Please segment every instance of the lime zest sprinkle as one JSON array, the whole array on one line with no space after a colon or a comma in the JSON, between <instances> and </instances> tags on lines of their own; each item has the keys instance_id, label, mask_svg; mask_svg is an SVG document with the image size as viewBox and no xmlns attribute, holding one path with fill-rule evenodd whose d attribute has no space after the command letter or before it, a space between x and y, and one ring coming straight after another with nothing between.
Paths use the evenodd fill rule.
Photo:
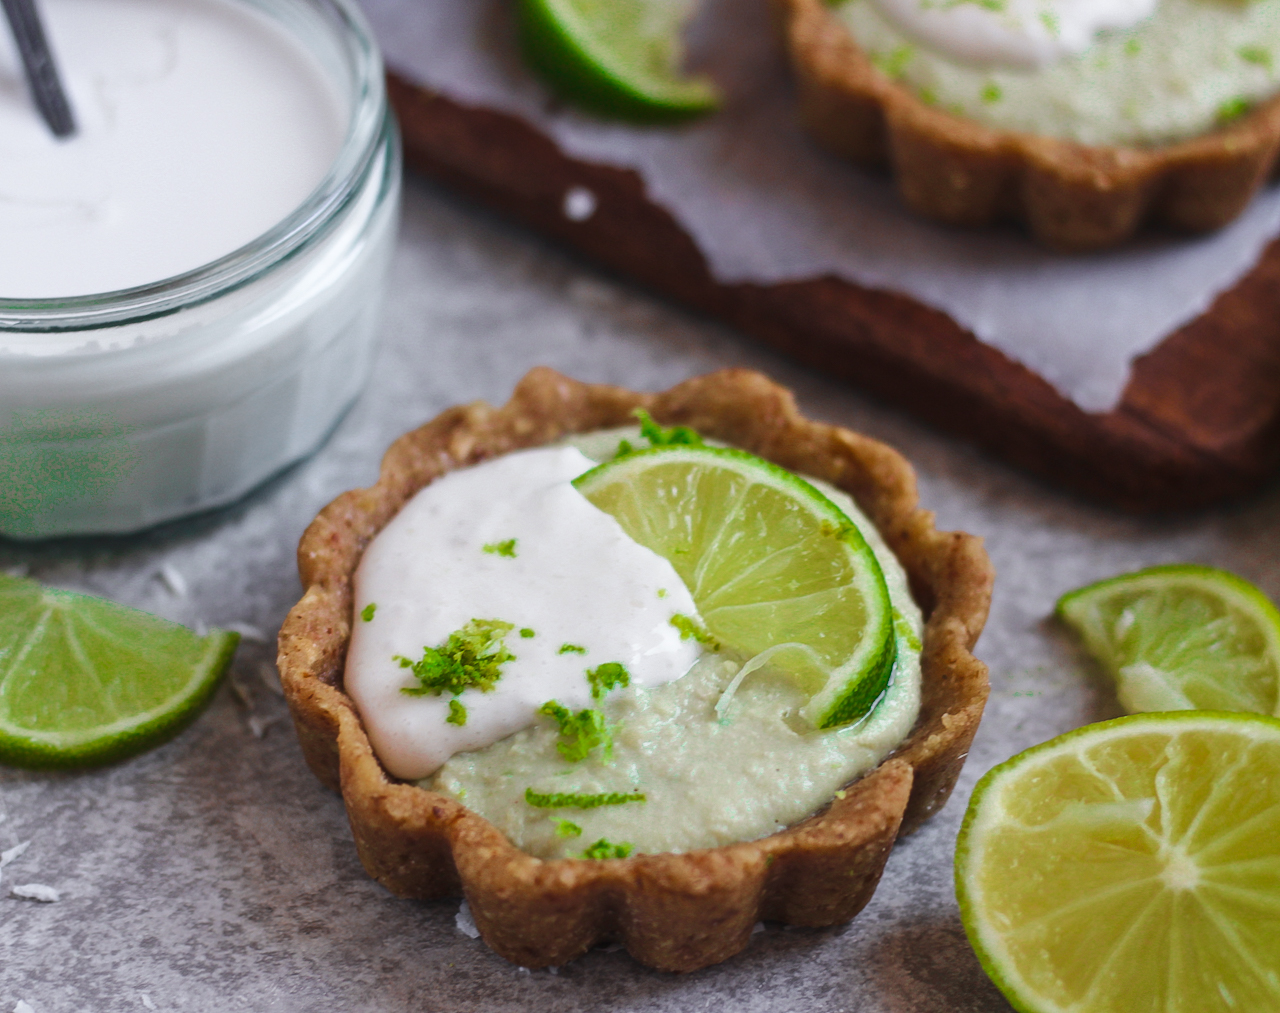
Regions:
<instances>
[{"instance_id":1,"label":"lime zest sprinkle","mask_svg":"<svg viewBox=\"0 0 1280 1013\"><path fill-rule=\"evenodd\" d=\"M1252 104L1245 96L1237 96L1222 103L1217 110L1218 119L1223 122L1228 122L1238 119L1248 112Z\"/></svg>"},{"instance_id":2,"label":"lime zest sprinkle","mask_svg":"<svg viewBox=\"0 0 1280 1013\"><path fill-rule=\"evenodd\" d=\"M596 793L538 793L528 786L525 793L525 802L536 808L558 809L565 808L587 809L646 801L646 794L638 791L628 793L620 792Z\"/></svg>"},{"instance_id":3,"label":"lime zest sprinkle","mask_svg":"<svg viewBox=\"0 0 1280 1013\"><path fill-rule=\"evenodd\" d=\"M660 600L666 598L668 593L666 588L658 588L657 591L657 596Z\"/></svg>"},{"instance_id":4,"label":"lime zest sprinkle","mask_svg":"<svg viewBox=\"0 0 1280 1013\"><path fill-rule=\"evenodd\" d=\"M402 655L393 656L401 667L410 669L421 685L401 688L402 693L413 696L451 694L455 696L472 687L489 693L501 675L501 665L516 659L505 647L504 637L515 625L499 620L485 620L473 618L461 628L451 633L444 643L434 648L424 646L422 659L416 662Z\"/></svg>"},{"instance_id":5,"label":"lime zest sprinkle","mask_svg":"<svg viewBox=\"0 0 1280 1013\"><path fill-rule=\"evenodd\" d=\"M1270 69L1272 65L1272 56L1269 50L1260 46L1242 46L1237 51L1240 58L1249 63Z\"/></svg>"},{"instance_id":6,"label":"lime zest sprinkle","mask_svg":"<svg viewBox=\"0 0 1280 1013\"><path fill-rule=\"evenodd\" d=\"M913 626L898 609L893 608L893 626L895 635L904 641L912 652L919 652L922 648L922 642Z\"/></svg>"},{"instance_id":7,"label":"lime zest sprinkle","mask_svg":"<svg viewBox=\"0 0 1280 1013\"><path fill-rule=\"evenodd\" d=\"M556 828L555 833L562 838L571 838L581 836L583 831L581 827L566 819L560 818L553 818Z\"/></svg>"},{"instance_id":8,"label":"lime zest sprinkle","mask_svg":"<svg viewBox=\"0 0 1280 1013\"><path fill-rule=\"evenodd\" d=\"M982 89L980 93L981 100L986 104L993 104L999 101L1003 96L1003 92L999 85L993 82L988 82Z\"/></svg>"},{"instance_id":9,"label":"lime zest sprinkle","mask_svg":"<svg viewBox=\"0 0 1280 1013\"><path fill-rule=\"evenodd\" d=\"M1140 40L1136 38L1131 38L1126 41L1124 48L1125 53L1129 55L1138 55L1142 48Z\"/></svg>"},{"instance_id":10,"label":"lime zest sprinkle","mask_svg":"<svg viewBox=\"0 0 1280 1013\"><path fill-rule=\"evenodd\" d=\"M526 639L535 637L535 632L532 628L524 627L519 630L520 637Z\"/></svg>"},{"instance_id":11,"label":"lime zest sprinkle","mask_svg":"<svg viewBox=\"0 0 1280 1013\"><path fill-rule=\"evenodd\" d=\"M371 621L374 617L377 607L376 603L368 603L360 613L361 619L365 622Z\"/></svg>"},{"instance_id":12,"label":"lime zest sprinkle","mask_svg":"<svg viewBox=\"0 0 1280 1013\"><path fill-rule=\"evenodd\" d=\"M584 859L598 860L627 858L631 853L634 847L629 843L624 842L614 845L605 838L601 838L581 853Z\"/></svg>"},{"instance_id":13,"label":"lime zest sprinkle","mask_svg":"<svg viewBox=\"0 0 1280 1013\"><path fill-rule=\"evenodd\" d=\"M625 666L617 662L606 662L593 669L587 669L587 679L592 688L591 693L593 699L598 701L602 699L607 692L616 688L630 686L630 675Z\"/></svg>"},{"instance_id":14,"label":"lime zest sprinkle","mask_svg":"<svg viewBox=\"0 0 1280 1013\"><path fill-rule=\"evenodd\" d=\"M509 558L516 558L516 552L517 538L511 538L499 542L487 543L483 545L483 552Z\"/></svg>"},{"instance_id":15,"label":"lime zest sprinkle","mask_svg":"<svg viewBox=\"0 0 1280 1013\"><path fill-rule=\"evenodd\" d=\"M1056 38L1060 37L1060 21L1058 17L1055 13L1046 10L1039 13L1039 19L1049 33L1051 37ZM1126 50L1132 52L1127 45ZM1131 44L1137 40L1130 40Z\"/></svg>"},{"instance_id":16,"label":"lime zest sprinkle","mask_svg":"<svg viewBox=\"0 0 1280 1013\"><path fill-rule=\"evenodd\" d=\"M872 56L872 63L887 76L896 79L902 76L915 54L913 47L906 44L895 48L887 54L877 54Z\"/></svg>"},{"instance_id":17,"label":"lime zest sprinkle","mask_svg":"<svg viewBox=\"0 0 1280 1013\"><path fill-rule=\"evenodd\" d=\"M674 613L668 622L679 631L682 640L692 639L699 643L713 650L717 650L720 646L718 642L706 629L703 625L690 616L680 613Z\"/></svg>"},{"instance_id":18,"label":"lime zest sprinkle","mask_svg":"<svg viewBox=\"0 0 1280 1013\"><path fill-rule=\"evenodd\" d=\"M595 749L600 747L605 761L612 759L612 729L601 711L594 709L584 709L575 714L552 699L543 704L538 710L538 714L549 717L557 722L559 737L556 743L557 750L566 761L573 763L582 761Z\"/></svg>"},{"instance_id":19,"label":"lime zest sprinkle","mask_svg":"<svg viewBox=\"0 0 1280 1013\"><path fill-rule=\"evenodd\" d=\"M571 654L569 653L584 655L587 653L587 648L583 646L565 642L560 647L557 652L558 655Z\"/></svg>"},{"instance_id":20,"label":"lime zest sprinkle","mask_svg":"<svg viewBox=\"0 0 1280 1013\"><path fill-rule=\"evenodd\" d=\"M467 721L467 712L466 707L456 698L449 701L449 714L445 722L460 727L465 725Z\"/></svg>"},{"instance_id":21,"label":"lime zest sprinkle","mask_svg":"<svg viewBox=\"0 0 1280 1013\"><path fill-rule=\"evenodd\" d=\"M699 434L692 428L685 426L662 427L654 421L647 411L637 408L633 414L640 422L641 435L649 441L650 449L655 448L677 446L703 446L704 442ZM641 449L633 445L629 440L624 439L620 441L616 457L624 457L637 452Z\"/></svg>"}]
</instances>

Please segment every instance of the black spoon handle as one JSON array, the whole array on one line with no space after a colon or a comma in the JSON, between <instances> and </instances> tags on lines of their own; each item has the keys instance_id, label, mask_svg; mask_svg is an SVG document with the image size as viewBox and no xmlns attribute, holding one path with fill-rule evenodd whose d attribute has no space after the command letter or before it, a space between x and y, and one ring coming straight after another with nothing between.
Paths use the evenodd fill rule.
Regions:
<instances>
[{"instance_id":1,"label":"black spoon handle","mask_svg":"<svg viewBox=\"0 0 1280 1013\"><path fill-rule=\"evenodd\" d=\"M38 109L54 135L61 138L74 134L76 130L75 120L65 92L61 84L55 63L33 0L0 0L19 50L29 86Z\"/></svg>"}]
</instances>

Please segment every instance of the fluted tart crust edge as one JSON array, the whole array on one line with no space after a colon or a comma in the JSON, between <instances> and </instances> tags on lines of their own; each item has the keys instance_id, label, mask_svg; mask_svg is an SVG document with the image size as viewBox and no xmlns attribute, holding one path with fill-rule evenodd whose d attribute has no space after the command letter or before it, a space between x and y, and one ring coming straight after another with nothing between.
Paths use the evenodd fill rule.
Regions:
<instances>
[{"instance_id":1,"label":"fluted tart crust edge","mask_svg":"<svg viewBox=\"0 0 1280 1013\"><path fill-rule=\"evenodd\" d=\"M746 947L754 924L762 919L810 927L847 922L870 900L897 835L911 831L946 802L980 720L988 689L986 667L969 653L987 619L993 570L978 538L935 530L931 513L918 509L914 473L901 455L875 440L800 416L790 392L751 370L727 370L692 379L658 395L578 382L542 367L527 375L499 410L482 403L454 407L393 443L383 460L378 484L341 495L321 511L299 542L298 564L306 594L289 614L279 637L279 672L306 760L320 781L342 793L361 860L369 874L398 896L427 899L465 895L482 938L500 955L527 968L560 965L599 943L617 940L642 964L669 971L689 971L724 960ZM925 613L922 711L914 730L896 752L812 818L764 839L682 854L647 854L612 860L539 860L517 849L489 822L450 798L393 779L381 768L341 679L352 620L351 579L366 545L414 493L447 471L574 433L628 424L639 406L665 424L681 424L847 490L877 526L909 574L912 591Z\"/></svg>"}]
</instances>

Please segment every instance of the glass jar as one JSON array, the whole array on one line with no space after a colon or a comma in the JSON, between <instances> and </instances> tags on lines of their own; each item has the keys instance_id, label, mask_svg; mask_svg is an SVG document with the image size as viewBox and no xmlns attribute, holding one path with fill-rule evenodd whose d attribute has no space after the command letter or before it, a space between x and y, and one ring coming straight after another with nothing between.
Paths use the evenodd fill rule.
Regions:
<instances>
[{"instance_id":1,"label":"glass jar","mask_svg":"<svg viewBox=\"0 0 1280 1013\"><path fill-rule=\"evenodd\" d=\"M368 374L382 289L395 238L400 187L400 144L387 103L381 58L367 24L349 0L242 0L288 30L312 52L350 106L343 146L320 186L293 213L255 241L204 267L154 284L98 295L61 299L0 299L0 535L19 538L131 531L231 502L318 447L356 397Z\"/></svg>"}]
</instances>

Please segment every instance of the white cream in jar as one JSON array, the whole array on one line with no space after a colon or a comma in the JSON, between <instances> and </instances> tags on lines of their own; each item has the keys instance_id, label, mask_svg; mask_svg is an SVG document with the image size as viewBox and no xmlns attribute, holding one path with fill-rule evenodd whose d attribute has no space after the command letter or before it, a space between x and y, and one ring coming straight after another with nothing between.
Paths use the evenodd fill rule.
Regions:
<instances>
[{"instance_id":1,"label":"white cream in jar","mask_svg":"<svg viewBox=\"0 0 1280 1013\"><path fill-rule=\"evenodd\" d=\"M78 123L75 136L55 139L29 101L13 45L0 48L0 298L40 298L88 295L148 284L193 270L235 251L283 220L319 185L340 149L347 120L346 103L314 57L281 27L248 6L218 0L45 0L41 7Z\"/></svg>"},{"instance_id":2,"label":"white cream in jar","mask_svg":"<svg viewBox=\"0 0 1280 1013\"><path fill-rule=\"evenodd\" d=\"M357 394L368 372L382 287L395 237L400 179L399 141L388 111L381 59L364 18L349 0L47 0L48 33L81 130L62 142L49 137L27 95L12 51L0 58L0 475L0 536L21 537L129 531L230 502L317 447Z\"/></svg>"}]
</instances>

